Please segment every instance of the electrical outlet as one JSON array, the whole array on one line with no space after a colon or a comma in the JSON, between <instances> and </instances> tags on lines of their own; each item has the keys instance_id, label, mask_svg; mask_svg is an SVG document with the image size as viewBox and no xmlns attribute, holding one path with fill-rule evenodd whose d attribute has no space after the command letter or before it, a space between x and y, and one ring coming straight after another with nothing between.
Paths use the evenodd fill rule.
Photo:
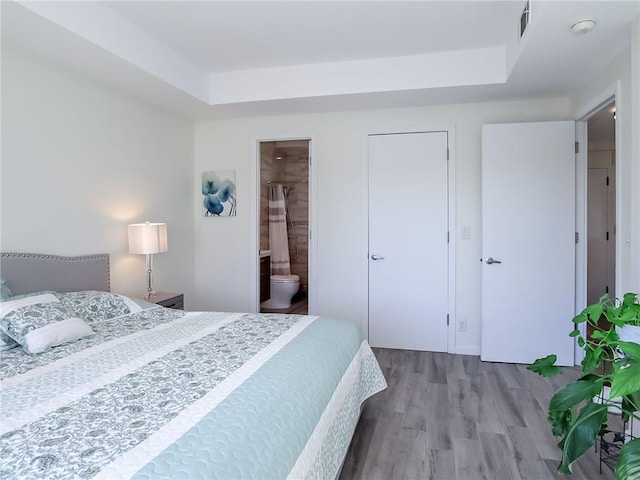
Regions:
<instances>
[{"instance_id":1,"label":"electrical outlet","mask_svg":"<svg viewBox=\"0 0 640 480\"><path fill-rule=\"evenodd\" d=\"M457 320L457 331L460 332L466 332L467 330L467 320L465 319L460 318L458 319Z\"/></svg>"}]
</instances>

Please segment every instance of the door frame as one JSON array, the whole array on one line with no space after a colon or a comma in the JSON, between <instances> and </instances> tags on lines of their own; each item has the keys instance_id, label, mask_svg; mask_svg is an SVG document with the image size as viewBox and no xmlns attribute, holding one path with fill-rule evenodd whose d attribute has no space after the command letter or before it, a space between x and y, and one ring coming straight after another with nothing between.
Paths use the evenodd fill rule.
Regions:
<instances>
[{"instance_id":1,"label":"door frame","mask_svg":"<svg viewBox=\"0 0 640 480\"><path fill-rule=\"evenodd\" d=\"M621 204L622 200L621 173L623 169L619 167L619 159L626 159L626 152L621 141L621 132L626 121L626 113L622 103L622 90L621 83L619 79L595 95L578 108L574 117L576 121L576 141L581 145L576 156L576 231L580 237L576 247L576 282L575 308L576 314L580 312L586 307L587 297L587 200L588 148L587 120L611 102L615 102L616 108L616 121L615 138L616 160L615 180L616 188L616 205L615 218L617 235L615 235L615 289L613 294L619 298L623 293L621 255L623 247L624 237L621 230L623 224ZM574 350L574 361L577 366L584 357L584 351L575 344ZM586 336L586 323L577 326L582 336Z\"/></svg>"},{"instance_id":2,"label":"door frame","mask_svg":"<svg viewBox=\"0 0 640 480\"><path fill-rule=\"evenodd\" d=\"M260 210L260 143L265 142L305 140L309 140L309 183L308 216L309 228L308 233L308 314L317 314L317 298L318 294L317 269L317 216L316 212L317 188L316 162L317 136L316 132L297 132L295 133L273 133L259 134L251 137L251 246L250 256L251 274L250 289L252 312L259 313L260 309L259 284L259 270L260 258L259 254L260 236L259 214Z\"/></svg>"},{"instance_id":3,"label":"door frame","mask_svg":"<svg viewBox=\"0 0 640 480\"><path fill-rule=\"evenodd\" d=\"M446 132L449 152L449 160L447 166L448 200L448 230L449 234L448 255L447 303L449 319L447 341L447 353L477 354L474 352L456 351L456 272L455 268L456 238L456 175L455 126L451 124L443 125L413 125L402 127L396 127L369 129L361 135L361 182L361 189L363 193L361 201L362 216L365 220L362 227L361 246L362 258L361 277L362 295L360 329L369 340L369 228L368 220L369 212L369 155L368 140L370 135Z\"/></svg>"}]
</instances>

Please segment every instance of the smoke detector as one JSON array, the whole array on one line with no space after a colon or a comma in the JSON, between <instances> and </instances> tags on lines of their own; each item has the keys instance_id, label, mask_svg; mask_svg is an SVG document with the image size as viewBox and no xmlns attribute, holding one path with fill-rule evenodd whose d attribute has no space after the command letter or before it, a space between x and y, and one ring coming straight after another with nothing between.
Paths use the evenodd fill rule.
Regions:
<instances>
[{"instance_id":1,"label":"smoke detector","mask_svg":"<svg viewBox=\"0 0 640 480\"><path fill-rule=\"evenodd\" d=\"M576 22L570 27L573 32L578 34L582 34L590 32L594 28L596 21L592 19L585 19Z\"/></svg>"}]
</instances>

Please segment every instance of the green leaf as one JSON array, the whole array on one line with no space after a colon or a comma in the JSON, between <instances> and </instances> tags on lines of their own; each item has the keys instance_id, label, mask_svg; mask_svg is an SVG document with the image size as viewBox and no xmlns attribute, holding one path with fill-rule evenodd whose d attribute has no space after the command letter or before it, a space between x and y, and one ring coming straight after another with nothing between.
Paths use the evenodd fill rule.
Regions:
<instances>
[{"instance_id":1,"label":"green leaf","mask_svg":"<svg viewBox=\"0 0 640 480\"><path fill-rule=\"evenodd\" d=\"M627 422L633 413L640 411L640 392L635 392L632 394L626 395L622 397L622 405L621 403L622 410L621 414L623 422Z\"/></svg>"},{"instance_id":2,"label":"green leaf","mask_svg":"<svg viewBox=\"0 0 640 480\"><path fill-rule=\"evenodd\" d=\"M634 316L633 318L629 320L628 325L639 326L640 326L640 304L635 304L631 306L628 309L634 312Z\"/></svg>"},{"instance_id":3,"label":"green leaf","mask_svg":"<svg viewBox=\"0 0 640 480\"><path fill-rule=\"evenodd\" d=\"M624 326L625 322L621 319L622 311L622 307L609 307L605 312L605 316L608 321L618 327Z\"/></svg>"},{"instance_id":4,"label":"green leaf","mask_svg":"<svg viewBox=\"0 0 640 480\"><path fill-rule=\"evenodd\" d=\"M606 338L607 334L608 333L599 330L595 330L591 335L591 338L596 339L602 339Z\"/></svg>"},{"instance_id":5,"label":"green leaf","mask_svg":"<svg viewBox=\"0 0 640 480\"><path fill-rule=\"evenodd\" d=\"M622 303L623 307L627 307L636 303L637 303L637 294L629 292L623 295L623 299Z\"/></svg>"},{"instance_id":6,"label":"green leaf","mask_svg":"<svg viewBox=\"0 0 640 480\"><path fill-rule=\"evenodd\" d=\"M586 322L588 319L587 315L583 310L583 312L576 316L572 319L573 323L577 324Z\"/></svg>"},{"instance_id":7,"label":"green leaf","mask_svg":"<svg viewBox=\"0 0 640 480\"><path fill-rule=\"evenodd\" d=\"M618 335L615 330L614 328L610 328L610 329L606 331L604 336L601 342L599 343L603 344L610 345L611 342L616 342L619 340Z\"/></svg>"},{"instance_id":8,"label":"green leaf","mask_svg":"<svg viewBox=\"0 0 640 480\"><path fill-rule=\"evenodd\" d=\"M606 422L607 414L607 405L589 402L580 412L574 423L569 429L566 435L559 445L562 450L562 460L557 470L562 474L571 474L573 462L593 446L601 427L602 423Z\"/></svg>"},{"instance_id":9,"label":"green leaf","mask_svg":"<svg viewBox=\"0 0 640 480\"><path fill-rule=\"evenodd\" d=\"M592 304L586 307L577 315L572 319L575 324L586 322L590 317L592 321L597 322L605 309L605 306L608 302L608 296L604 296L600 298L599 303Z\"/></svg>"},{"instance_id":10,"label":"green leaf","mask_svg":"<svg viewBox=\"0 0 640 480\"><path fill-rule=\"evenodd\" d=\"M610 397L614 398L636 393L636 392L640 391L640 363L636 362L632 362L628 367L618 370L615 374L612 379Z\"/></svg>"},{"instance_id":11,"label":"green leaf","mask_svg":"<svg viewBox=\"0 0 640 480\"><path fill-rule=\"evenodd\" d=\"M605 308L605 311L617 316L620 316L622 313L624 308L622 304L618 305L611 305Z\"/></svg>"},{"instance_id":12,"label":"green leaf","mask_svg":"<svg viewBox=\"0 0 640 480\"><path fill-rule=\"evenodd\" d=\"M597 304L593 304L586 307L582 312L590 317L591 321L597 323L603 313L604 307L602 304L598 303Z\"/></svg>"},{"instance_id":13,"label":"green leaf","mask_svg":"<svg viewBox=\"0 0 640 480\"><path fill-rule=\"evenodd\" d=\"M604 350L602 346L599 346L593 350L593 355L597 366L601 363L602 357L604 353Z\"/></svg>"},{"instance_id":14,"label":"green leaf","mask_svg":"<svg viewBox=\"0 0 640 480\"><path fill-rule=\"evenodd\" d=\"M640 360L640 345L636 343L632 342L618 342L619 347L626 355L635 359Z\"/></svg>"},{"instance_id":15,"label":"green leaf","mask_svg":"<svg viewBox=\"0 0 640 480\"><path fill-rule=\"evenodd\" d=\"M621 323L622 321L625 325L626 324L632 323L632 321L637 319L637 312L633 309L629 309L625 311L624 312L620 317Z\"/></svg>"},{"instance_id":16,"label":"green leaf","mask_svg":"<svg viewBox=\"0 0 640 480\"><path fill-rule=\"evenodd\" d=\"M569 336L571 337L575 337L579 335L580 335L580 331L577 329L576 329L571 332L570 332Z\"/></svg>"},{"instance_id":17,"label":"green leaf","mask_svg":"<svg viewBox=\"0 0 640 480\"><path fill-rule=\"evenodd\" d=\"M601 347L599 347L593 350L585 350L585 356L582 361L583 371L587 373L595 370L599 366L603 351Z\"/></svg>"},{"instance_id":18,"label":"green leaf","mask_svg":"<svg viewBox=\"0 0 640 480\"><path fill-rule=\"evenodd\" d=\"M599 395L602 389L602 383L599 376L595 375L586 375L580 379L563 387L554 394L550 401L549 408L550 411L563 411L571 408L586 400L590 400L595 396Z\"/></svg>"},{"instance_id":19,"label":"green leaf","mask_svg":"<svg viewBox=\"0 0 640 480\"><path fill-rule=\"evenodd\" d=\"M615 471L617 480L637 480L640 476L640 438L637 438L624 444L620 451Z\"/></svg>"},{"instance_id":20,"label":"green leaf","mask_svg":"<svg viewBox=\"0 0 640 480\"><path fill-rule=\"evenodd\" d=\"M572 417L572 411L570 409L563 411L549 411L548 416L548 421L551 426L553 435L556 436L564 436L567 432L570 426Z\"/></svg>"},{"instance_id":21,"label":"green leaf","mask_svg":"<svg viewBox=\"0 0 640 480\"><path fill-rule=\"evenodd\" d=\"M562 367L556 366L555 364L557 357L554 353L545 357L535 360L534 363L528 366L527 369L544 377L551 377L562 373Z\"/></svg>"},{"instance_id":22,"label":"green leaf","mask_svg":"<svg viewBox=\"0 0 640 480\"><path fill-rule=\"evenodd\" d=\"M622 398L627 402L625 407L627 411L631 413L640 411L640 391L629 394Z\"/></svg>"},{"instance_id":23,"label":"green leaf","mask_svg":"<svg viewBox=\"0 0 640 480\"><path fill-rule=\"evenodd\" d=\"M603 304L603 305L606 304L610 303L610 298L608 293L604 293L599 299L598 303Z\"/></svg>"}]
</instances>

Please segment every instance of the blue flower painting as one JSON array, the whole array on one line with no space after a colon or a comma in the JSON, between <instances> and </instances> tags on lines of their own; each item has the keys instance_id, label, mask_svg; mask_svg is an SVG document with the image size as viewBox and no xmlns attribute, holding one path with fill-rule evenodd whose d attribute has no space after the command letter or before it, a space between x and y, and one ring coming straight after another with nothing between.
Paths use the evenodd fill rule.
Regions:
<instances>
[{"instance_id":1,"label":"blue flower painting","mask_svg":"<svg viewBox=\"0 0 640 480\"><path fill-rule=\"evenodd\" d=\"M235 175L235 170L230 171L205 171L202 175L202 193L204 197L203 203L205 210L204 216L236 216L236 198Z\"/></svg>"}]
</instances>

